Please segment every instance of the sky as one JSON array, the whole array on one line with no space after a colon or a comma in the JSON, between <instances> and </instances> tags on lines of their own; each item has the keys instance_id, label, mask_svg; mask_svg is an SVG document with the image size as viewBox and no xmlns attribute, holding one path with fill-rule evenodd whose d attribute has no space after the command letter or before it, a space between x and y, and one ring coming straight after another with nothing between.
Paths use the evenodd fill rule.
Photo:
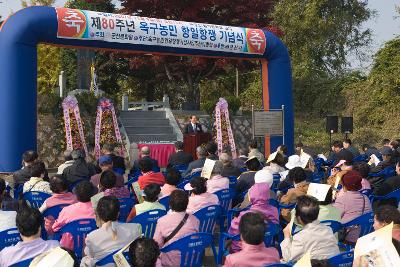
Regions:
<instances>
[{"instance_id":1,"label":"sky","mask_svg":"<svg viewBox=\"0 0 400 267\"><path fill-rule=\"evenodd\" d=\"M363 26L364 30L368 28L372 29L372 45L365 51L368 56L360 61L355 55L349 55L348 58L351 68L365 70L369 69L373 59L372 57L378 49L382 47L385 42L392 39L396 36L400 35L400 14L396 12L395 7L396 5L400 6L400 0L369 0L368 3L369 8L376 11L376 16L368 21ZM11 12L19 10L21 7L20 0L0 0L0 15L5 19ZM55 6L62 6L65 4L66 0L56 0ZM119 1L114 0L114 3L118 5Z\"/></svg>"}]
</instances>

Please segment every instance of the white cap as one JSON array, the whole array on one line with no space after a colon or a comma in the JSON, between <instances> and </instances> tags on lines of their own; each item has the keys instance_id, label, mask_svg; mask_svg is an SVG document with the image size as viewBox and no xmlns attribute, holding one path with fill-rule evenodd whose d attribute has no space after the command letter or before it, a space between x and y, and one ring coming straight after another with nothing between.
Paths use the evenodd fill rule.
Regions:
<instances>
[{"instance_id":1,"label":"white cap","mask_svg":"<svg viewBox=\"0 0 400 267\"><path fill-rule=\"evenodd\" d=\"M292 168L299 167L304 168L306 167L309 160L310 160L311 156L306 153L302 153L301 156L295 155L293 155L288 158L288 162L285 166L289 169L294 169Z\"/></svg>"},{"instance_id":2,"label":"white cap","mask_svg":"<svg viewBox=\"0 0 400 267\"><path fill-rule=\"evenodd\" d=\"M276 158L278 152L273 152L275 153L270 154L266 162L267 163L271 162L272 161Z\"/></svg>"},{"instance_id":3,"label":"white cap","mask_svg":"<svg viewBox=\"0 0 400 267\"><path fill-rule=\"evenodd\" d=\"M273 174L268 170L263 169L258 171L257 171L254 177L255 183L268 183L271 187L273 183Z\"/></svg>"}]
</instances>

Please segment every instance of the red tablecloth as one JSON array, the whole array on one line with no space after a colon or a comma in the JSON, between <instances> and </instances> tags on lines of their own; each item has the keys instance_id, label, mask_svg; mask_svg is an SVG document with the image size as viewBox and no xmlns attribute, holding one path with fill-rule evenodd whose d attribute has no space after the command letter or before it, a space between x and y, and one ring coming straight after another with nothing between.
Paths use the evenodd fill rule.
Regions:
<instances>
[{"instance_id":1,"label":"red tablecloth","mask_svg":"<svg viewBox=\"0 0 400 267\"><path fill-rule=\"evenodd\" d=\"M143 144L139 143L138 146L139 152L142 147L147 146L150 148L150 157L157 160L160 168L162 167L166 167L168 164L168 159L171 154L175 152L175 148L174 144Z\"/></svg>"}]
</instances>

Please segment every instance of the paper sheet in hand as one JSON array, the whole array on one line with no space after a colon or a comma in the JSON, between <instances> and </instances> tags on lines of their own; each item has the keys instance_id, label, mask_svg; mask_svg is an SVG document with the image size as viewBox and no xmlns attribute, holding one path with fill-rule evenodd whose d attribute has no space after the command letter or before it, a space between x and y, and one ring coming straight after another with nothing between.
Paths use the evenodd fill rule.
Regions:
<instances>
[{"instance_id":1,"label":"paper sheet in hand","mask_svg":"<svg viewBox=\"0 0 400 267\"><path fill-rule=\"evenodd\" d=\"M310 252L306 252L308 253L305 253L299 261L297 261L297 263L293 266L296 267L312 267L311 263L311 259Z\"/></svg>"},{"instance_id":2,"label":"paper sheet in hand","mask_svg":"<svg viewBox=\"0 0 400 267\"><path fill-rule=\"evenodd\" d=\"M74 261L67 251L64 250L59 247L50 250L35 257L33 261L31 262L30 266L39 267L68 267L73 266L74 262Z\"/></svg>"},{"instance_id":3,"label":"paper sheet in hand","mask_svg":"<svg viewBox=\"0 0 400 267\"><path fill-rule=\"evenodd\" d=\"M392 242L392 235L393 223L392 223L380 229L365 236L359 238L357 241L354 252L354 257L356 258L360 256L366 257L370 261L374 262L375 266L396 267L400 266L400 258Z\"/></svg>"},{"instance_id":4,"label":"paper sheet in hand","mask_svg":"<svg viewBox=\"0 0 400 267\"><path fill-rule=\"evenodd\" d=\"M209 179L211 178L211 174L214 167L216 161L208 159L206 159L201 173L201 177L203 177L207 179Z\"/></svg>"},{"instance_id":5,"label":"paper sheet in hand","mask_svg":"<svg viewBox=\"0 0 400 267\"><path fill-rule=\"evenodd\" d=\"M380 162L379 158L374 154L371 155L372 163L375 163L373 164L378 165Z\"/></svg>"},{"instance_id":6,"label":"paper sheet in hand","mask_svg":"<svg viewBox=\"0 0 400 267\"><path fill-rule=\"evenodd\" d=\"M124 251L128 249L130 245L134 242L134 240L128 244L116 253L113 256L114 261L116 266L119 267L129 267L131 266L126 259L123 254Z\"/></svg>"},{"instance_id":7,"label":"paper sheet in hand","mask_svg":"<svg viewBox=\"0 0 400 267\"><path fill-rule=\"evenodd\" d=\"M310 183L307 191L307 195L312 196L318 199L318 201L325 201L326 196L330 188L330 185L324 184Z\"/></svg>"}]
</instances>

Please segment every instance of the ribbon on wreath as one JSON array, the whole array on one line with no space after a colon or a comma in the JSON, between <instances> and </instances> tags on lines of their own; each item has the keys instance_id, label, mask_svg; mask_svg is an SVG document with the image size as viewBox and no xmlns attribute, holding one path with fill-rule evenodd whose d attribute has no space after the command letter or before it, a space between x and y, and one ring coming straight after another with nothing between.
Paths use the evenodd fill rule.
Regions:
<instances>
[{"instance_id":1,"label":"ribbon on wreath","mask_svg":"<svg viewBox=\"0 0 400 267\"><path fill-rule=\"evenodd\" d=\"M121 144L120 153L120 154L123 158L125 154L124 149L120 132L113 104L111 100L106 98L101 98L98 105L97 110L96 122L95 129L95 155L97 160L100 157L101 153L100 141L101 131L101 125L103 112L107 110L110 110L112 114L113 124L116 139L119 144Z\"/></svg>"},{"instance_id":2,"label":"ribbon on wreath","mask_svg":"<svg viewBox=\"0 0 400 267\"><path fill-rule=\"evenodd\" d=\"M215 123L217 135L217 141L218 149L219 153L221 153L223 149L222 125L221 121L221 115L223 115L226 123L226 125L228 136L228 140L230 148L232 153L232 157L235 158L237 157L235 141L233 136L233 132L231 126L229 116L228 104L226 100L223 98L219 98L219 100L216 105L215 112Z\"/></svg>"},{"instance_id":3,"label":"ribbon on wreath","mask_svg":"<svg viewBox=\"0 0 400 267\"><path fill-rule=\"evenodd\" d=\"M77 99L73 96L68 95L63 101L62 103L64 119L65 128L67 145L67 149L69 150L73 150L74 148L72 137L71 123L70 110L72 110L76 121L79 133L80 140L84 150L87 155L88 153L83 128L82 120L81 120L79 108Z\"/></svg>"}]
</instances>

